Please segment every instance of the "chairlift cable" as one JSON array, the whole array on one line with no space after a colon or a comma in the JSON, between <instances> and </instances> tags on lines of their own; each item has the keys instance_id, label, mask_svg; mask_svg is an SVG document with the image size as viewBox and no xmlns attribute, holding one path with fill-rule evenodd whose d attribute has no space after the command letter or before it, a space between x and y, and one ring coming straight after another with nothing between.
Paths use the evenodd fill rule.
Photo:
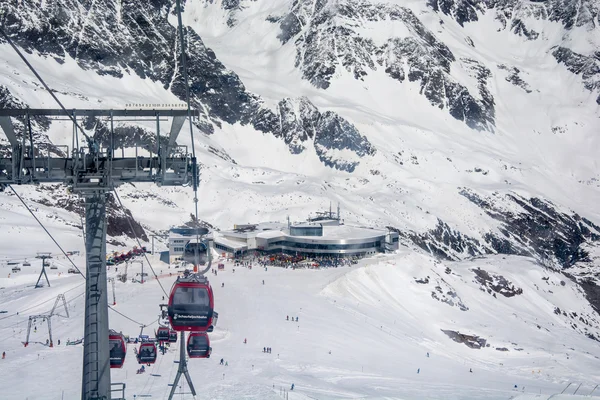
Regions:
<instances>
[{"instance_id":1,"label":"chairlift cable","mask_svg":"<svg viewBox=\"0 0 600 400\"><path fill-rule=\"evenodd\" d=\"M113 311L125 318L137 324L137 325L146 327L148 325L145 325L139 322L134 320L126 315L117 310L109 305L108 308Z\"/></svg>"},{"instance_id":2,"label":"chairlift cable","mask_svg":"<svg viewBox=\"0 0 600 400\"><path fill-rule=\"evenodd\" d=\"M34 218L49 236L61 251L65 257L66 257L81 276L85 279L85 277L83 274L63 249L60 245L54 238L52 235L46 228L43 224L36 216L33 212L11 185L9 184L8 186L21 202Z\"/></svg>"},{"instance_id":3,"label":"chairlift cable","mask_svg":"<svg viewBox=\"0 0 600 400\"><path fill-rule=\"evenodd\" d=\"M25 309L19 311L19 313L22 313L31 309L34 308L41 306L41 305L56 299L56 297L54 297L39 303L31 306ZM83 282L78 285L62 293L64 294L69 292L83 285L85 283ZM0 318L0 321L18 315L17 313L13 313L13 314ZM4 329L2 328L0 328L0 329ZM68 303L71 301L67 302Z\"/></svg>"},{"instance_id":4,"label":"chairlift cable","mask_svg":"<svg viewBox=\"0 0 600 400\"><path fill-rule=\"evenodd\" d=\"M183 31L183 26L180 0L176 0L176 5L178 21L178 27L180 40L181 56L181 67L183 70L184 80L186 91L187 114L189 122L191 139L192 157L195 163L193 171L194 171L193 181L195 217L195 224L199 225L198 210L198 182L197 178L200 174L197 170L197 162L196 158L194 134L191 111L190 89L188 71L187 71L185 39ZM200 242L199 235L196 225L196 238L197 242ZM205 270L200 273L202 275L207 272L210 266L207 266ZM210 247L206 250L210 253Z\"/></svg>"}]
</instances>

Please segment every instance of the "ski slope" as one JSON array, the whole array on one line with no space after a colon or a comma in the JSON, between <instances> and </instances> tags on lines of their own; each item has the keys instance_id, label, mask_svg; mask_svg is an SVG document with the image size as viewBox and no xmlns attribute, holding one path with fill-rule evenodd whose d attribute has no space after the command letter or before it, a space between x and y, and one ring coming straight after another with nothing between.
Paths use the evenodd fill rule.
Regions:
<instances>
[{"instance_id":1,"label":"ski slope","mask_svg":"<svg viewBox=\"0 0 600 400\"><path fill-rule=\"evenodd\" d=\"M294 399L507 399L519 394L549 396L562 391L569 382L574 382L568 393L581 383L579 394L588 394L600 380L598 343L572 331L562 317L553 313L554 306L583 313L591 310L579 290L570 282L559 285L564 276L537 267L527 258L499 256L445 264L420 254L406 251L393 255L381 255L348 267L319 270L296 270L271 267L235 268L227 261L225 270L209 277L215 292L215 310L219 312L218 327L210 335L213 351L211 359L190 360L189 370L200 399L276 399L294 383L296 388L287 396ZM51 287L33 289L41 265L33 264L8 277L10 267L0 264L0 312L0 339L8 357L0 362L0 384L3 399L70 399L79 398L83 345L65 346L67 339L75 340L83 337L83 278L66 273L68 262L56 255L57 270L48 270ZM110 327L132 337L141 333L138 323L150 325L142 333L153 334L163 294L155 278L145 283L116 282L116 309L132 320L110 311ZM161 399L167 396L177 368L179 342L140 375L131 343L124 368L111 370L112 382L125 382L127 399L142 396ZM58 293L65 293L71 318L53 317L54 348L46 347L47 325L38 321L28 347L23 347L28 315L46 312L51 308ZM491 273L499 273L524 291L521 296L495 298L479 288L470 270L479 267ZM450 340L440 329L449 329L485 337L491 347L476 350ZM469 310L465 312L431 297L431 288L438 284L454 291ZM176 271L152 257L153 266L167 292L175 279L168 274ZM430 276L430 284L418 284L414 279ZM127 273L130 278L139 272L136 263ZM83 266L83 257L74 256L76 264ZM272 347L272 354L262 353L262 347ZM29 385L14 385L25 377ZM298 322L285 321L287 316L299 318ZM115 268L110 266L109 277L116 276ZM509 351L496 351L495 347L507 347ZM222 357L229 366L218 365ZM109 284L109 305L113 302Z\"/></svg>"}]
</instances>

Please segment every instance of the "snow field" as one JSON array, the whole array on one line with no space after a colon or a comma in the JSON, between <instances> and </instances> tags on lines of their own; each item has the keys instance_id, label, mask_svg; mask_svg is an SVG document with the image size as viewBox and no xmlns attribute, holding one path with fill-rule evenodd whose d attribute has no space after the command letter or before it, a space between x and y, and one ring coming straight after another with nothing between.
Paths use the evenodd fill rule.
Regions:
<instances>
[{"instance_id":1,"label":"snow field","mask_svg":"<svg viewBox=\"0 0 600 400\"><path fill-rule=\"evenodd\" d=\"M295 384L294 399L382 398L409 399L507 399L514 395L513 386L517 383L520 391L549 395L560 392L569 382L582 383L587 394L600 379L597 367L600 354L594 341L571 331L566 323L553 313L550 299L562 308L580 313L588 308L581 295L570 282L551 286L552 294L540 277L550 276L550 283L560 282L560 276L533 266L530 260L517 257L496 257L443 265L424 255L403 253L392 256L380 256L362 261L356 266L322 270L295 270L272 267L235 268L227 261L225 270L209 277L215 292L215 310L219 312L218 326L210 336L214 354L207 360L190 360L189 369L200 398L231 399L242 398L277 399L280 389ZM0 386L12 389L9 384L25 376L49 383L43 386L27 386L27 399L59 399L64 389L65 398L77 398L79 391L82 346L65 346L66 339L79 339L83 332L83 279L73 275L65 277L62 266L50 273L52 288L33 289L38 270L22 271L17 285L8 286L9 278L2 272L0 303L8 312L2 318L20 310L27 310L0 321L0 335L7 350L7 359L0 364ZM117 310L136 321L131 321L109 311L110 327L133 337L141 332L137 322L150 325L142 333L152 334L163 294L155 279L142 284L116 282ZM179 342L142 375L134 373L139 367L130 344L124 368L111 370L112 382L127 382L127 395L150 395L154 398L165 398L177 367ZM28 348L22 347L27 315L49 310L56 294L67 291L71 319L53 317L54 339L61 338L61 345L49 348L39 342L46 342L46 326L40 322ZM477 267L501 275L523 289L523 295L507 298L500 295L495 298L480 290L469 270ZM475 350L450 340L440 329L450 329L487 338L492 347ZM470 310L463 311L432 298L430 292L437 283L454 290ZM173 278L167 275L173 271L153 257L152 262L163 286L169 292ZM10 400L20 398L18 387L5 392ZM428 285L417 284L414 279L428 275L431 279ZM139 271L135 263L128 273L132 277ZM287 315L300 318L298 322L285 321ZM263 354L262 347L272 347L272 354ZM499 352L493 348L507 346L509 352ZM230 363L227 367L218 365L221 358ZM550 329L551 333L536 328L537 324ZM112 290L109 284L109 303L112 303ZM48 298L47 303L28 309ZM117 275L112 266L108 276ZM452 274L443 273L450 266Z\"/></svg>"}]
</instances>

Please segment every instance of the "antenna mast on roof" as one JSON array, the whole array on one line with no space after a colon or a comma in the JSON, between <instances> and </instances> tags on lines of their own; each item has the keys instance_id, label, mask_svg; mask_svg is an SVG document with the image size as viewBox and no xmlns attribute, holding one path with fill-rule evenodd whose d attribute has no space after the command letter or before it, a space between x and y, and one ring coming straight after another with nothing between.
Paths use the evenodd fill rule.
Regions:
<instances>
[{"instance_id":1,"label":"antenna mast on roof","mask_svg":"<svg viewBox=\"0 0 600 400\"><path fill-rule=\"evenodd\" d=\"M340 204L338 201L337 214L337 219L340 220L341 220L340 213Z\"/></svg>"}]
</instances>

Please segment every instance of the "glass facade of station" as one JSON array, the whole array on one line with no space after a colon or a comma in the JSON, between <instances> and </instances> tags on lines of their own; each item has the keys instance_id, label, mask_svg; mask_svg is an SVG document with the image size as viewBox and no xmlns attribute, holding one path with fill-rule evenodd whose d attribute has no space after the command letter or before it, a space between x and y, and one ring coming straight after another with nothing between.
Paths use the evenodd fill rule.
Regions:
<instances>
[{"instance_id":1,"label":"glass facade of station","mask_svg":"<svg viewBox=\"0 0 600 400\"><path fill-rule=\"evenodd\" d=\"M323 236L323 228L320 224L315 226L290 226L290 236Z\"/></svg>"},{"instance_id":2,"label":"glass facade of station","mask_svg":"<svg viewBox=\"0 0 600 400\"><path fill-rule=\"evenodd\" d=\"M378 249L382 246L380 240L368 242L351 244L337 244L315 243L304 243L287 240L282 240L269 243L270 249L283 247L301 250L326 250L335 251L367 249Z\"/></svg>"}]
</instances>

